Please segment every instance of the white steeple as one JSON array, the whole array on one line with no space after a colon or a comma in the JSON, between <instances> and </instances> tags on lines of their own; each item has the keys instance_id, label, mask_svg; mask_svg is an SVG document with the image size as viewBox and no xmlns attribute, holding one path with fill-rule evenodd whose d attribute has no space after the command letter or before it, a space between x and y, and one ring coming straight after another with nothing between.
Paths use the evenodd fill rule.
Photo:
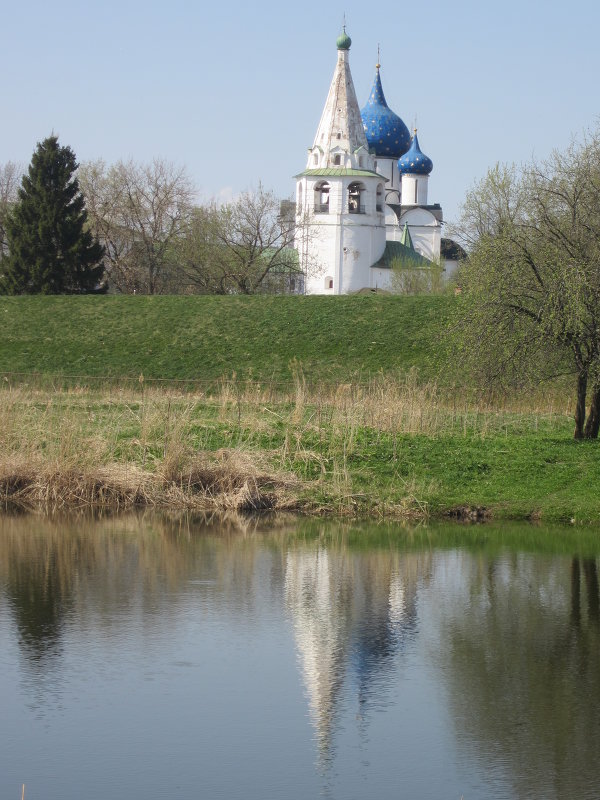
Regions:
<instances>
[{"instance_id":1,"label":"white steeple","mask_svg":"<svg viewBox=\"0 0 600 800\"><path fill-rule=\"evenodd\" d=\"M343 294L370 286L370 267L381 258L385 248L384 177L375 171L375 158L369 151L349 65L350 38L344 30L337 40L337 63L313 145L309 151L307 167L297 178L296 204L298 224L296 240L300 264L306 274L306 293Z\"/></svg>"},{"instance_id":2,"label":"white steeple","mask_svg":"<svg viewBox=\"0 0 600 800\"><path fill-rule=\"evenodd\" d=\"M345 31L337 38L338 57L334 74L315 138L311 154L318 150L321 155L319 166L328 167L341 164L334 157L342 152L350 155L356 153L359 148L364 148L364 152L368 154L368 147L349 64L349 49L352 41ZM308 169L316 164L309 154Z\"/></svg>"}]
</instances>

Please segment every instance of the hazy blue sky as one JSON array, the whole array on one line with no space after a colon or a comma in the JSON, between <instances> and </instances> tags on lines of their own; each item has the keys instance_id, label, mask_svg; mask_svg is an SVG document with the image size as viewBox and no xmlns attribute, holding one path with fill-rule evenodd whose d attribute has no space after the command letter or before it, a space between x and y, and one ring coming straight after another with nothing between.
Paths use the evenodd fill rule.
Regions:
<instances>
[{"instance_id":1,"label":"hazy blue sky","mask_svg":"<svg viewBox=\"0 0 600 800\"><path fill-rule=\"evenodd\" d=\"M386 0L371 4L348 0L342 5L288 4L267 0L200 3L124 0L90 4L72 0L4 2L2 6L3 37L0 58L3 78L0 161L28 162L36 143L53 131L74 149L80 161L94 158L151 160L156 155L186 166L202 197L224 196L261 183L285 197L294 191L293 175L305 168L306 150L312 143L336 61L335 41L345 12L352 41L351 66L360 106L366 102L374 74L378 42L381 46L382 80L388 104L410 127L417 116L421 148L435 163L430 182L430 202L442 202L447 220L455 218L467 188L498 160L519 162L568 144L572 134L596 125L600 103L599 3L588 0L574 0L570 3L506 0L502 3L460 2L397 3Z\"/></svg>"}]
</instances>

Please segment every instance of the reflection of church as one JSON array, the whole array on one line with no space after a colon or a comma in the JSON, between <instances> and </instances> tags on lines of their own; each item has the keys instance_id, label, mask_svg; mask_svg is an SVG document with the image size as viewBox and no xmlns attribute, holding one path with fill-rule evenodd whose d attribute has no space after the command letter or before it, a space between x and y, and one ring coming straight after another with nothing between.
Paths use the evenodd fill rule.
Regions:
<instances>
[{"instance_id":1,"label":"reflection of church","mask_svg":"<svg viewBox=\"0 0 600 800\"><path fill-rule=\"evenodd\" d=\"M301 265L307 275L306 291L315 294L342 294L368 288L385 288L391 285L391 267L398 265L428 268L440 261L442 214L440 204L428 204L428 180L434 164L420 149L416 128L412 139L404 122L388 106L384 96L378 63L374 82L367 104L359 110L349 64L350 38L345 31L337 38L338 60L314 142L309 150L306 168L297 178L296 204L298 225L296 244Z\"/></svg>"},{"instance_id":2,"label":"reflection of church","mask_svg":"<svg viewBox=\"0 0 600 800\"><path fill-rule=\"evenodd\" d=\"M385 685L396 669L395 656L414 635L417 627L416 587L428 567L411 557L393 557L387 552L355 556L345 551L321 548L290 550L287 555L285 575L286 606L293 621L296 641L312 722L315 728L321 763L326 763L330 758L338 711L350 697L356 702L357 719L361 719L368 709L368 698L377 694L373 689L381 679Z\"/></svg>"}]
</instances>

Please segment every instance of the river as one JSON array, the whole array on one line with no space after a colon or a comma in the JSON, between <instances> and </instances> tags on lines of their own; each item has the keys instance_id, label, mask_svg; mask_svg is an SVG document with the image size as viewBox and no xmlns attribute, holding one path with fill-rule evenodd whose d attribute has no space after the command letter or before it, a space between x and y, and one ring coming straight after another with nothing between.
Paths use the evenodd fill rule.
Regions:
<instances>
[{"instance_id":1,"label":"river","mask_svg":"<svg viewBox=\"0 0 600 800\"><path fill-rule=\"evenodd\" d=\"M267 520L165 518L151 515L135 515L91 521L81 517L52 520L25 516L0 518L0 798L19 800L24 782L26 800L209 798L213 800L447 798L456 800L597 798L600 785L600 597L598 585L599 531L520 526L368 526L286 518Z\"/></svg>"}]
</instances>

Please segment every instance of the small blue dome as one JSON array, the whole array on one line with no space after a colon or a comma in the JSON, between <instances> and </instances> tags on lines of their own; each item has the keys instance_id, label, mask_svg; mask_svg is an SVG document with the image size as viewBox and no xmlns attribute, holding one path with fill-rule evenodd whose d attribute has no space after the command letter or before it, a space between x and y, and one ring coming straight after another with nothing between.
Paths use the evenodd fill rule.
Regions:
<instances>
[{"instance_id":1,"label":"small blue dome","mask_svg":"<svg viewBox=\"0 0 600 800\"><path fill-rule=\"evenodd\" d=\"M375 151L376 155L380 157L398 158L406 152L410 145L410 135L407 127L400 117L395 114L387 105L383 91L379 71L379 65L377 65L375 80L367 103L361 111L361 115L367 141L370 149Z\"/></svg>"},{"instance_id":2,"label":"small blue dome","mask_svg":"<svg viewBox=\"0 0 600 800\"><path fill-rule=\"evenodd\" d=\"M433 169L433 162L428 156L424 155L420 149L416 130L415 128L414 136L409 150L398 160L398 169L401 174L412 174L429 175Z\"/></svg>"}]
</instances>

